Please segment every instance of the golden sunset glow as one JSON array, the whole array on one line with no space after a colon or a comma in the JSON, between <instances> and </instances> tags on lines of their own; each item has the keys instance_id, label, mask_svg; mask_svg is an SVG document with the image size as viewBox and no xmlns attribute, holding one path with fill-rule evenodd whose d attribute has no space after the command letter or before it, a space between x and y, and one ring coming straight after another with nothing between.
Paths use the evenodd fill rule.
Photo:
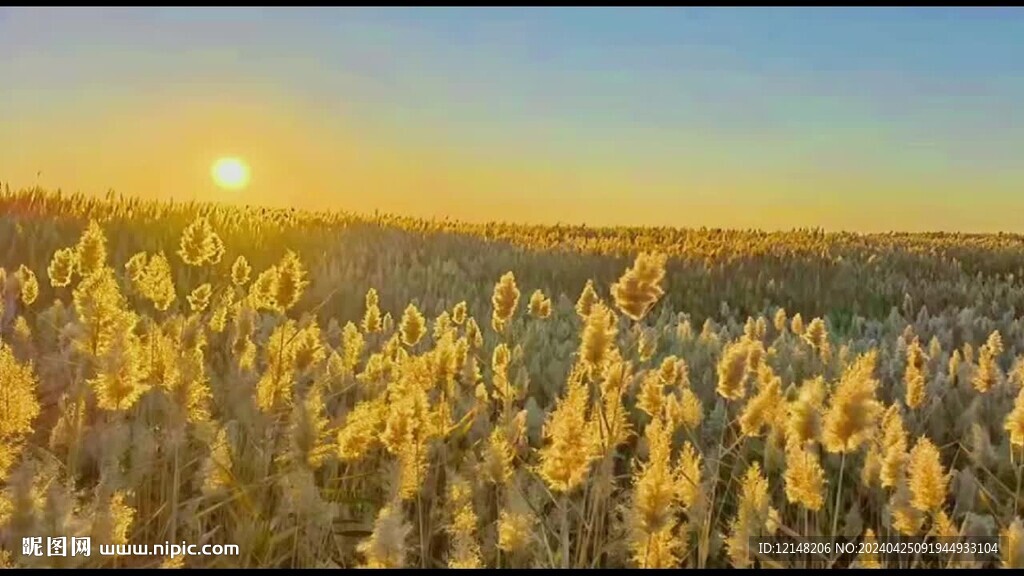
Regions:
<instances>
[{"instance_id":1,"label":"golden sunset glow","mask_svg":"<svg viewBox=\"0 0 1024 576\"><path fill-rule=\"evenodd\" d=\"M214 163L211 170L211 174L214 181L219 187L232 190L239 190L245 188L250 179L250 172L249 168L242 160L235 158L221 158Z\"/></svg>"}]
</instances>

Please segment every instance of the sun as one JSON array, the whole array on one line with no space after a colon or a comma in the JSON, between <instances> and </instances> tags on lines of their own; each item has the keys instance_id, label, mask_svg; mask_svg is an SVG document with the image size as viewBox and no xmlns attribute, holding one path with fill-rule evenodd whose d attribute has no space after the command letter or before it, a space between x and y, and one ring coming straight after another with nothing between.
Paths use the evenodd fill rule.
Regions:
<instances>
[{"instance_id":1,"label":"sun","mask_svg":"<svg viewBox=\"0 0 1024 576\"><path fill-rule=\"evenodd\" d=\"M249 183L250 177L250 172L249 168L241 159L235 158L221 158L214 163L211 169L211 174L214 181L219 187L227 189L236 190L242 189Z\"/></svg>"}]
</instances>

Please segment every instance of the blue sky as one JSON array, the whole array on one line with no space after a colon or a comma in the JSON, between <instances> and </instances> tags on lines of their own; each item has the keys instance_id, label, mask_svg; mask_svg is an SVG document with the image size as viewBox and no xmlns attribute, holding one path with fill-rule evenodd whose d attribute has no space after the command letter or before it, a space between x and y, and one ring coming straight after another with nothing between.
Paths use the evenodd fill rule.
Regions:
<instances>
[{"instance_id":1,"label":"blue sky","mask_svg":"<svg viewBox=\"0 0 1024 576\"><path fill-rule=\"evenodd\" d=\"M43 169L42 185L100 193L110 187L144 196L196 196L227 200L485 219L635 224L880 229L1022 230L1012 213L1024 207L1024 166L1017 158L1024 142L1024 10L1013 8L719 8L237 9L233 8L3 9L0 16L0 124L13 128L0 142L0 179L30 186ZM225 154L242 155L253 167L252 187L230 198L208 181L208 163Z\"/></svg>"}]
</instances>

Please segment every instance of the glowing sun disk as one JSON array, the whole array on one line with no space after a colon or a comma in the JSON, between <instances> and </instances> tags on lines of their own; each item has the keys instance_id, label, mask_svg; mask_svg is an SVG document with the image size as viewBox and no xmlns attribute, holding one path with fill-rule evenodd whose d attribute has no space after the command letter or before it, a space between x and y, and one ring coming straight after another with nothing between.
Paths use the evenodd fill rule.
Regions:
<instances>
[{"instance_id":1,"label":"glowing sun disk","mask_svg":"<svg viewBox=\"0 0 1024 576\"><path fill-rule=\"evenodd\" d=\"M221 158L214 163L211 170L211 174L215 183L222 188L237 190L243 188L248 184L250 177L250 172L248 166L241 160L237 158Z\"/></svg>"}]
</instances>

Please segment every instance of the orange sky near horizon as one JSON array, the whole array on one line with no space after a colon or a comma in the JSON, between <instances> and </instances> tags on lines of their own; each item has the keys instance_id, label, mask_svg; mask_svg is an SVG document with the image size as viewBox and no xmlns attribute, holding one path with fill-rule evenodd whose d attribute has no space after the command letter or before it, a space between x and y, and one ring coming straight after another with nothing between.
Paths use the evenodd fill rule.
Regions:
<instances>
[{"instance_id":1,"label":"orange sky near horizon","mask_svg":"<svg viewBox=\"0 0 1024 576\"><path fill-rule=\"evenodd\" d=\"M430 131L405 130L403 146L387 133L375 133L343 116L309 119L297 104L279 95L259 98L252 95L202 99L164 94L158 100L104 101L101 112L72 120L56 113L42 127L37 119L20 127L17 117L10 129L56 134L68 129L75 131L74 145L55 146L46 138L24 138L0 160L0 178L18 187L35 185L100 195L109 189L150 199L193 199L322 210L338 209L366 213L381 211L420 217L449 217L469 221L506 220L543 223L585 223L593 225L645 225L783 228L815 226L869 230L931 228L927 225L907 226L905 215L916 207L892 195L887 206L854 214L828 200L835 194L856 194L857 180L846 181L845 188L819 193L784 175L736 172L724 183L702 170L677 180L670 174L640 173L611 164L588 165L583 161L498 153L494 150L468 151L429 145ZM209 177L211 163L222 156L242 157L252 168L252 181L246 189L237 191L219 189ZM736 207L734 196L759 185L761 194ZM961 208L949 206L949 215L969 224ZM942 195L943 182L931 182L935 195ZM786 197L800 198L798 205L786 202ZM647 199L652 195L661 200L655 205ZM630 200L630 190L643 191ZM44 156L48 163L31 161Z\"/></svg>"}]
</instances>

